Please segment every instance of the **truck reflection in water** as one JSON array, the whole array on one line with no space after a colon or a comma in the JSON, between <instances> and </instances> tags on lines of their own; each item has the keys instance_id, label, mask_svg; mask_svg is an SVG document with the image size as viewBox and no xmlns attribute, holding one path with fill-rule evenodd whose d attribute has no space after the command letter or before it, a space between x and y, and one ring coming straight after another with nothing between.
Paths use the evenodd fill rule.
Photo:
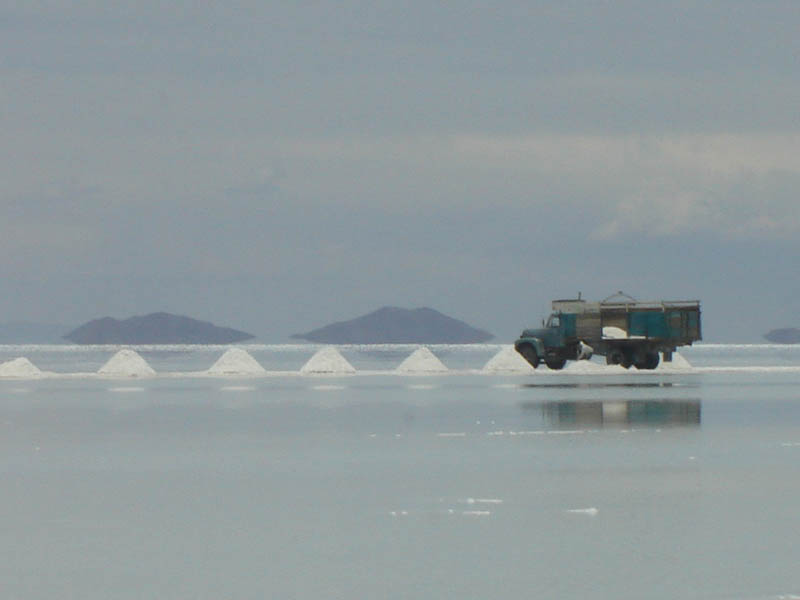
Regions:
<instances>
[{"instance_id":1,"label":"truck reflection in water","mask_svg":"<svg viewBox=\"0 0 800 600\"><path fill-rule=\"evenodd\" d=\"M700 387L698 381L683 381L679 383L668 381L642 382L643 381L623 382L593 382L542 382L522 384L520 387L533 389L551 388L556 389L592 389L625 388L636 388L640 389L649 388L685 388L689 387L696 388Z\"/></svg>"},{"instance_id":2,"label":"truck reflection in water","mask_svg":"<svg viewBox=\"0 0 800 600\"><path fill-rule=\"evenodd\" d=\"M701 403L699 399L678 400L670 399L657 400L597 401L558 401L539 403L523 403L522 408L528 410L540 410L545 421L552 425L561 427L565 426L590 425L605 427L626 426L650 426L654 427L675 426L693 427L701 424Z\"/></svg>"}]
</instances>

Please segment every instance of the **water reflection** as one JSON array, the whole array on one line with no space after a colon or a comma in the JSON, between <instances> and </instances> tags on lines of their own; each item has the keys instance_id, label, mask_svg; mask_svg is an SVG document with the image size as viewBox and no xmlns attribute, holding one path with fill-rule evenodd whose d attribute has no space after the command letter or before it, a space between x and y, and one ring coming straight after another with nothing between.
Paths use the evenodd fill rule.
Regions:
<instances>
[{"instance_id":1,"label":"water reflection","mask_svg":"<svg viewBox=\"0 0 800 600\"><path fill-rule=\"evenodd\" d=\"M522 408L526 410L540 410L545 421L554 426L564 426L589 425L605 427L623 426L699 426L701 422L701 403L699 399L658 399L654 400L578 401L552 401L540 403L522 403Z\"/></svg>"},{"instance_id":2,"label":"water reflection","mask_svg":"<svg viewBox=\"0 0 800 600\"><path fill-rule=\"evenodd\" d=\"M699 384L695 382L686 383L686 382L677 383L668 381L650 382L634 381L636 382L602 382L593 381L591 382L565 382L547 383L549 382L521 384L525 388L543 388L566 389L587 389L610 388L656 388L699 387Z\"/></svg>"}]
</instances>

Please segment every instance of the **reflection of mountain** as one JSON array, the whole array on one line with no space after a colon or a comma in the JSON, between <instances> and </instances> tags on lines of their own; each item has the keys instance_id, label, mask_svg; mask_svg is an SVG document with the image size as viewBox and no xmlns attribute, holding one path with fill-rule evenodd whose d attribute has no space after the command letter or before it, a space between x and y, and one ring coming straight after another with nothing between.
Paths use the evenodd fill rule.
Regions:
<instances>
[{"instance_id":1,"label":"reflection of mountain","mask_svg":"<svg viewBox=\"0 0 800 600\"><path fill-rule=\"evenodd\" d=\"M546 420L555 425L564 426L587 425L612 426L621 425L656 426L695 426L701 423L701 402L697 399L689 400L640 400L595 402L597 401L578 402L574 401L550 402L534 405L540 407ZM525 408L533 408L534 404L527 404Z\"/></svg>"}]
</instances>

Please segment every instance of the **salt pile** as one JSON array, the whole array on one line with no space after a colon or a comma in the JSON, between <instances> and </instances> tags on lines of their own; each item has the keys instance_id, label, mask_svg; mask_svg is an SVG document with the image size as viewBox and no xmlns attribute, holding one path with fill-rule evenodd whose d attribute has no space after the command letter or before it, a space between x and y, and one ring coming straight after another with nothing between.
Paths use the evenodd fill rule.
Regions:
<instances>
[{"instance_id":1,"label":"salt pile","mask_svg":"<svg viewBox=\"0 0 800 600\"><path fill-rule=\"evenodd\" d=\"M300 370L301 373L309 374L318 373L349 374L357 372L335 347L330 346L322 349L315 353Z\"/></svg>"},{"instance_id":2,"label":"salt pile","mask_svg":"<svg viewBox=\"0 0 800 600\"><path fill-rule=\"evenodd\" d=\"M406 373L427 373L444 372L448 370L446 366L426 347L421 347L416 350L397 367L396 371Z\"/></svg>"},{"instance_id":3,"label":"salt pile","mask_svg":"<svg viewBox=\"0 0 800 600\"><path fill-rule=\"evenodd\" d=\"M42 375L41 370L30 362L26 357L20 357L0 364L0 377L37 377Z\"/></svg>"},{"instance_id":4,"label":"salt pile","mask_svg":"<svg viewBox=\"0 0 800 600\"><path fill-rule=\"evenodd\" d=\"M618 327L614 326L606 326L602 328L602 334L603 338L610 339L625 339L629 337L626 331Z\"/></svg>"},{"instance_id":5,"label":"salt pile","mask_svg":"<svg viewBox=\"0 0 800 600\"><path fill-rule=\"evenodd\" d=\"M487 362L483 368L484 371L495 372L532 372L533 368L515 349L513 346L507 346L502 349L493 357Z\"/></svg>"},{"instance_id":6,"label":"salt pile","mask_svg":"<svg viewBox=\"0 0 800 600\"><path fill-rule=\"evenodd\" d=\"M239 348L230 348L208 369L208 373L214 375L254 375L266 373L266 370L246 351Z\"/></svg>"},{"instance_id":7,"label":"salt pile","mask_svg":"<svg viewBox=\"0 0 800 600\"><path fill-rule=\"evenodd\" d=\"M142 377L155 375L155 372L141 356L135 351L128 349L124 349L119 351L102 367L98 370L98 374L104 375L134 377Z\"/></svg>"}]
</instances>

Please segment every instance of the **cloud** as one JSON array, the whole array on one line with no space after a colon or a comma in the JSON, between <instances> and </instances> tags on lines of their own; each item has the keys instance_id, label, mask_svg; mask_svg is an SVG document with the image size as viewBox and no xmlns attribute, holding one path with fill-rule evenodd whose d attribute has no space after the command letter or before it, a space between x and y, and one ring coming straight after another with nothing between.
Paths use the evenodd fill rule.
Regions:
<instances>
[{"instance_id":1,"label":"cloud","mask_svg":"<svg viewBox=\"0 0 800 600\"><path fill-rule=\"evenodd\" d=\"M71 310L94 312L115 298L125 309L169 295L173 303L225 310L232 298L250 299L253 318L265 320L265 288L283 319L291 319L301 302L324 323L321 306L385 303L396 297L416 302L445 300L465 313L512 301L525 314L531 299L518 286L522 280L549 298L549 287L573 294L578 281L596 281L599 295L643 279L656 263L658 275L647 285L708 284L708 265L686 257L721 257L714 265L722 286L727 268L751 266L752 249L772 245L775 257L796 249L800 231L796 194L800 181L798 13L793 2L684 1L660 3L532 2L447 4L426 2L265 3L246 0L207 6L164 5L153 0L134 3L41 1L0 9L0 181L0 249L6 273L38 273L42 284L12 305L30 311L35 294L44 308L56 292L66 294L75 271L87 276L72 287ZM688 261L697 267L691 278L684 278ZM783 298L771 310L789 305Z\"/></svg>"},{"instance_id":2,"label":"cloud","mask_svg":"<svg viewBox=\"0 0 800 600\"><path fill-rule=\"evenodd\" d=\"M287 158L332 166L345 176L336 187L351 192L346 202L352 204L374 196L396 197L403 207L455 207L468 212L486 204L536 208L551 204L556 196L564 214L581 210L597 221L588 233L599 240L634 234L669 236L702 231L729 237L788 237L800 233L800 220L793 191L800 179L800 133L692 133L661 135L565 134L492 135L475 133L462 135L327 138L289 141L280 147ZM296 188L302 195L313 194L315 178L314 173ZM374 188L369 195L364 187L391 182L391 189ZM356 179L353 175L354 164L365 174ZM482 191L492 194L482 200Z\"/></svg>"}]
</instances>

